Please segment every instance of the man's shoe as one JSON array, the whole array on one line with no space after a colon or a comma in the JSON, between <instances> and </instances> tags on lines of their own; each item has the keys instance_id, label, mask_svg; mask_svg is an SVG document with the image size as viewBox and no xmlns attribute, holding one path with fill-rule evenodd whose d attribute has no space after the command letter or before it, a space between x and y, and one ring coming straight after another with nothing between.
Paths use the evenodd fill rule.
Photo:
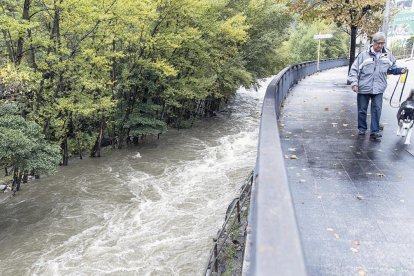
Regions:
<instances>
[{"instance_id":1,"label":"man's shoe","mask_svg":"<svg viewBox=\"0 0 414 276\"><path fill-rule=\"evenodd\" d=\"M371 133L370 135L370 139L378 141L382 140L380 138L383 136L379 133Z\"/></svg>"},{"instance_id":2,"label":"man's shoe","mask_svg":"<svg viewBox=\"0 0 414 276\"><path fill-rule=\"evenodd\" d=\"M360 130L358 131L358 135L362 136L366 134L366 131Z\"/></svg>"}]
</instances>

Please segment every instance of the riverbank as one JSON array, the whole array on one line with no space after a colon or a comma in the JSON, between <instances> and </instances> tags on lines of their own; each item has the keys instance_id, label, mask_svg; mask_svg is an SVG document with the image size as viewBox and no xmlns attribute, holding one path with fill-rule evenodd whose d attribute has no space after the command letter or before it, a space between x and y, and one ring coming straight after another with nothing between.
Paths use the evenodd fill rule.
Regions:
<instances>
[{"instance_id":1,"label":"riverbank","mask_svg":"<svg viewBox=\"0 0 414 276\"><path fill-rule=\"evenodd\" d=\"M258 126L261 102L264 94L264 89L258 92L242 90L229 105L228 112L197 122L193 128L178 131L171 129L157 141L112 151L97 158L72 159L67 167L59 167L57 173L22 185L22 190L14 197L0 205L0 245L2 249L0 274L5 275L111 274L132 275L198 275L204 268L207 256L212 244L212 240L223 223L227 206L237 194L241 183L252 168L256 157Z\"/></svg>"},{"instance_id":2,"label":"riverbank","mask_svg":"<svg viewBox=\"0 0 414 276\"><path fill-rule=\"evenodd\" d=\"M6 190L2 192L0 192L0 204L4 203L5 202L11 198L12 197L12 193L11 191L7 189L8 190Z\"/></svg>"},{"instance_id":3,"label":"riverbank","mask_svg":"<svg viewBox=\"0 0 414 276\"><path fill-rule=\"evenodd\" d=\"M0 204L8 200L12 195L11 189L12 183L11 176L0 176Z\"/></svg>"}]
</instances>

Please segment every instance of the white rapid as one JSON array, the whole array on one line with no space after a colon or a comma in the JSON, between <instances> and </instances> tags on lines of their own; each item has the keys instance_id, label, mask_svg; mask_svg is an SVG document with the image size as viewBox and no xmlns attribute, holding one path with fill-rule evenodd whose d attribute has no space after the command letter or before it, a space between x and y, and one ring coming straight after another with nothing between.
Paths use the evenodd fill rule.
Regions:
<instances>
[{"instance_id":1,"label":"white rapid","mask_svg":"<svg viewBox=\"0 0 414 276\"><path fill-rule=\"evenodd\" d=\"M269 80L263 81L259 91L239 89L236 97L228 106L225 112L220 112L217 116L198 123L191 129L177 131L172 129L159 140L122 150L108 151L100 159L71 160L69 167L61 168L56 175L31 182L23 187L16 197L0 202L0 275L201 275L214 237L222 224L227 206L237 194L242 183L254 166L256 154L259 119L262 99Z\"/></svg>"}]
</instances>

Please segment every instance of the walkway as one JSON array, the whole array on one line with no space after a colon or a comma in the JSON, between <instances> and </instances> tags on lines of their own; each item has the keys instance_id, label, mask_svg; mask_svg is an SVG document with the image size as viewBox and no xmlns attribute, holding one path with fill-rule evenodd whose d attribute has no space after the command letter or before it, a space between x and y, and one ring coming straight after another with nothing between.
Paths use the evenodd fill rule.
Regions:
<instances>
[{"instance_id":1,"label":"walkway","mask_svg":"<svg viewBox=\"0 0 414 276\"><path fill-rule=\"evenodd\" d=\"M370 141L368 135L364 137L357 136L356 117L356 96L345 83L347 68L339 68L320 73L302 80L291 92L284 105L279 124L282 147L290 186L307 267L309 275L414 275L414 156L409 151L414 152L414 137L411 146L404 145L402 139L396 136L396 109L390 109L386 100L384 104L382 122L385 126L381 142ZM392 90L396 81L394 77L389 82Z\"/></svg>"}]
</instances>

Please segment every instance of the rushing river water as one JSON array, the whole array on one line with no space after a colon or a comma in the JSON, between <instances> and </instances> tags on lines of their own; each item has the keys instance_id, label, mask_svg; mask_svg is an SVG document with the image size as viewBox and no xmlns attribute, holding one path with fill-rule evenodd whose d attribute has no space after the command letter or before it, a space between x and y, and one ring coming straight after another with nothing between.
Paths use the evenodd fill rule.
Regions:
<instances>
[{"instance_id":1,"label":"rushing river water","mask_svg":"<svg viewBox=\"0 0 414 276\"><path fill-rule=\"evenodd\" d=\"M237 194L242 183L255 164L260 109L265 88L269 80L265 80L258 92L241 89L226 111L211 119L204 120L191 129L177 131L172 129L159 140L122 150L108 151L100 159L71 160L68 167L60 168L56 175L40 179L24 185L18 195L0 203L0 275L200 275L212 244L212 239L222 225L227 206Z\"/></svg>"}]
</instances>

